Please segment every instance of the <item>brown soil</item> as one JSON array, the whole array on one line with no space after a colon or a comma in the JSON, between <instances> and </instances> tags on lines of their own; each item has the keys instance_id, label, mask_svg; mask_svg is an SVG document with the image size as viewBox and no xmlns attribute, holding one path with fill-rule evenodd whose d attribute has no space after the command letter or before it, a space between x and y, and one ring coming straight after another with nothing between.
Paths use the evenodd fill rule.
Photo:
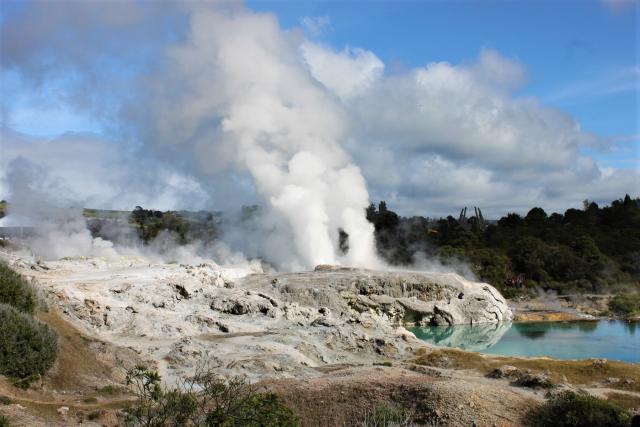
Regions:
<instances>
[{"instance_id":1,"label":"brown soil","mask_svg":"<svg viewBox=\"0 0 640 427\"><path fill-rule=\"evenodd\" d=\"M74 425L87 417L91 412L100 425L117 425L111 413L105 409L124 406L132 398L127 390L119 386L123 383L125 368L140 362L133 351L115 347L107 343L88 337L62 318L55 310L36 315L38 319L56 331L59 342L59 354L55 364L45 377L34 383L27 390L13 386L10 380L0 376L0 395L10 399L11 403L7 405L0 404L0 413L8 417L13 425L19 426L52 425ZM69 407L68 413L64 416L57 412L60 407Z\"/></svg>"},{"instance_id":2,"label":"brown soil","mask_svg":"<svg viewBox=\"0 0 640 427\"><path fill-rule=\"evenodd\" d=\"M430 372L417 372L401 367L361 367L335 371L320 378L304 380L287 379L267 381L261 384L280 396L287 405L303 420L302 425L312 427L361 425L364 420L375 408L386 407L404 408L407 414L416 425L463 426L477 425L516 426L524 424L523 415L539 404L541 397L529 390L512 387L505 383L489 380L476 373L434 370Z\"/></svg>"}]
</instances>

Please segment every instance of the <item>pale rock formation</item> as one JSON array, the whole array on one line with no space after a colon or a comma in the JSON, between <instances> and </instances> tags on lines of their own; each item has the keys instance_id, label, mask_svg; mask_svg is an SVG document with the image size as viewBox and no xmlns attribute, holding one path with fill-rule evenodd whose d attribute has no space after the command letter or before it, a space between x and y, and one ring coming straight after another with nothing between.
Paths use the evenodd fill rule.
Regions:
<instances>
[{"instance_id":1,"label":"pale rock formation","mask_svg":"<svg viewBox=\"0 0 640 427\"><path fill-rule=\"evenodd\" d=\"M145 259L124 258L120 260L70 259L39 264L13 253L5 252L0 255L20 272L31 277L47 296L49 303L85 332L98 338L133 350L143 358L154 363L169 381L191 373L196 366L204 363L223 374L246 374L251 379L270 377L311 377L320 375L324 366L331 364L370 364L375 361L406 358L415 348L425 345L400 325L495 323L511 319L511 312L502 296L490 285L470 282L457 275L399 271L378 271L322 266L311 272L264 274L257 266L221 267L214 264L187 265L151 263Z\"/></svg>"}]
</instances>

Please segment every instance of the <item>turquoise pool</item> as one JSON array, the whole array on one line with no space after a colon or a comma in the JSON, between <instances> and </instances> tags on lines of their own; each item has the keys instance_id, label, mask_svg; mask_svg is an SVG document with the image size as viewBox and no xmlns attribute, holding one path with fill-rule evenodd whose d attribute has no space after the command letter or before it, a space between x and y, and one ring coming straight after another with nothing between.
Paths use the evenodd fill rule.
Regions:
<instances>
[{"instance_id":1,"label":"turquoise pool","mask_svg":"<svg viewBox=\"0 0 640 427\"><path fill-rule=\"evenodd\" d=\"M640 362L640 322L628 322L613 320L594 321L513 323L422 327L409 328L418 338L439 346L453 347L490 354L521 356L547 356L560 359L573 359L604 358L636 363Z\"/></svg>"}]
</instances>

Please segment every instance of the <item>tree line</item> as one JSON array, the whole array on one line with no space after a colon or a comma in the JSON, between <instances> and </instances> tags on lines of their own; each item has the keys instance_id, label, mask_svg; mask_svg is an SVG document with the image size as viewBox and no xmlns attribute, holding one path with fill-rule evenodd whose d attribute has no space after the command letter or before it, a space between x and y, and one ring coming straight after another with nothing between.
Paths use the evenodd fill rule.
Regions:
<instances>
[{"instance_id":1,"label":"tree line","mask_svg":"<svg viewBox=\"0 0 640 427\"><path fill-rule=\"evenodd\" d=\"M523 217L515 213L510 213L484 228L471 217L471 227L464 228L452 215L433 222L422 216L403 217L389 209L384 201L367 209L367 219L374 224L378 251L385 260L394 265L411 265L421 254L451 266L465 263L478 278L495 286L508 295L514 295L524 290L539 287L547 290L552 289L562 293L577 292L608 292L623 288L640 289L640 199L626 196L600 208L595 202L584 201L582 209L567 209L564 214L556 213L549 215L541 208L535 206Z\"/></svg>"}]
</instances>

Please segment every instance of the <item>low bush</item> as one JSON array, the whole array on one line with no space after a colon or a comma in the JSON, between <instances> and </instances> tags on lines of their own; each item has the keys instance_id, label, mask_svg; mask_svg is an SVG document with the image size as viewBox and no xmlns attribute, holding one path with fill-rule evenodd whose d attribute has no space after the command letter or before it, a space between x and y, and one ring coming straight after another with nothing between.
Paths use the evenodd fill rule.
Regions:
<instances>
[{"instance_id":1,"label":"low bush","mask_svg":"<svg viewBox=\"0 0 640 427\"><path fill-rule=\"evenodd\" d=\"M23 312L29 313L33 313L37 305L37 300L36 295L31 285L27 283L25 279L9 267L6 263L0 262L0 303L8 304Z\"/></svg>"},{"instance_id":2,"label":"low bush","mask_svg":"<svg viewBox=\"0 0 640 427\"><path fill-rule=\"evenodd\" d=\"M550 398L547 403L537 410L532 419L533 425L540 426L571 427L590 427L594 426L605 427L621 427L629 425L630 417L629 413L616 405L590 395L565 391Z\"/></svg>"},{"instance_id":3,"label":"low bush","mask_svg":"<svg viewBox=\"0 0 640 427\"><path fill-rule=\"evenodd\" d=\"M621 293L616 295L611 299L609 303L609 307L610 311L618 315L625 316L631 316L640 315L640 293Z\"/></svg>"},{"instance_id":4,"label":"low bush","mask_svg":"<svg viewBox=\"0 0 640 427\"><path fill-rule=\"evenodd\" d=\"M241 377L226 381L207 371L197 372L195 376L186 380L178 388L170 389L161 386L161 376L140 366L129 371L127 375L127 384L133 387L138 398L137 402L126 411L125 426L150 426L159 427L170 426L261 427L288 427L298 426L299 422L290 409L280 402L275 394L258 392Z\"/></svg>"},{"instance_id":5,"label":"low bush","mask_svg":"<svg viewBox=\"0 0 640 427\"><path fill-rule=\"evenodd\" d=\"M48 326L40 323L30 316L6 304L0 304L0 353L0 373L19 380L18 385L27 385L32 380L45 373L54 363L58 353L57 336Z\"/></svg>"},{"instance_id":6,"label":"low bush","mask_svg":"<svg viewBox=\"0 0 640 427\"><path fill-rule=\"evenodd\" d=\"M0 427L10 427L10 425L9 421L5 416L1 415L0 416Z\"/></svg>"}]
</instances>

